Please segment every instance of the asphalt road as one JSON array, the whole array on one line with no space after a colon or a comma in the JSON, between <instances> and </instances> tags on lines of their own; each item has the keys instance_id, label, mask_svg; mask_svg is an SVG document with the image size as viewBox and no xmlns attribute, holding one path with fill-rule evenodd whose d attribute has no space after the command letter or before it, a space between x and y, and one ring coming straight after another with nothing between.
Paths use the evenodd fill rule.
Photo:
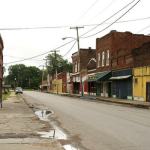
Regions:
<instances>
[{"instance_id":1,"label":"asphalt road","mask_svg":"<svg viewBox=\"0 0 150 150\"><path fill-rule=\"evenodd\" d=\"M73 136L81 138L81 142L83 146L90 150L150 150L150 110L120 106L118 105L102 103L93 102L82 100L76 98L72 98L54 95L43 93L37 92L25 91L24 94L30 102L45 105L54 111L56 115L58 120L61 122L61 126L69 132Z\"/></svg>"}]
</instances>

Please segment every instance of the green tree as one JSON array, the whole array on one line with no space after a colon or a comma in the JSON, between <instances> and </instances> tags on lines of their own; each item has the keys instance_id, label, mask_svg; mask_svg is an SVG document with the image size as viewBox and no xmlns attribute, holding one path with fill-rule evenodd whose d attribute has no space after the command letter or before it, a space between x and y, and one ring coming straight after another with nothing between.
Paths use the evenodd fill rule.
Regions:
<instances>
[{"instance_id":1,"label":"green tree","mask_svg":"<svg viewBox=\"0 0 150 150\"><path fill-rule=\"evenodd\" d=\"M60 72L64 72L64 71L68 72L72 72L72 63L68 62L69 61L65 59L64 60L62 56L58 54L53 53L51 54L50 54L46 57L47 61L47 65L46 63L47 69L49 74L54 75L56 70L56 68L58 73Z\"/></svg>"},{"instance_id":2,"label":"green tree","mask_svg":"<svg viewBox=\"0 0 150 150\"><path fill-rule=\"evenodd\" d=\"M14 65L10 66L8 70L9 72L8 76L5 79L6 84L11 84L12 86L13 87L20 86L24 88L32 88L37 89L39 86L41 82L42 71L38 68L34 66L32 66L28 67L22 64L17 64L19 65Z\"/></svg>"}]
</instances>

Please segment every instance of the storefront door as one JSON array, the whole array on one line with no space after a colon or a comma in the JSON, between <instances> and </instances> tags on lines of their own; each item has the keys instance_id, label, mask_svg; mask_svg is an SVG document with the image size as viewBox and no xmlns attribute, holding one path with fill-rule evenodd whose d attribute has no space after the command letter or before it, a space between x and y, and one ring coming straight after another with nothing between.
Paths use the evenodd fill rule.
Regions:
<instances>
[{"instance_id":1,"label":"storefront door","mask_svg":"<svg viewBox=\"0 0 150 150\"><path fill-rule=\"evenodd\" d=\"M150 82L147 82L146 85L146 101L150 102Z\"/></svg>"}]
</instances>

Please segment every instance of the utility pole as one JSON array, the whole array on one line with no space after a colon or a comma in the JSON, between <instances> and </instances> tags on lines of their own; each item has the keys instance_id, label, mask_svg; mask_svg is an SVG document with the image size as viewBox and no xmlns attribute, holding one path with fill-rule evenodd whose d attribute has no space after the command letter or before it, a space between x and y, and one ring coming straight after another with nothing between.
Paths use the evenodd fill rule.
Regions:
<instances>
[{"instance_id":1,"label":"utility pole","mask_svg":"<svg viewBox=\"0 0 150 150\"><path fill-rule=\"evenodd\" d=\"M49 59L43 59L46 61L46 65L47 77L47 93L49 90L49 77L48 68L48 64L47 66L48 62L47 60Z\"/></svg>"},{"instance_id":2,"label":"utility pole","mask_svg":"<svg viewBox=\"0 0 150 150\"><path fill-rule=\"evenodd\" d=\"M80 67L79 72L81 70L80 63L80 44L79 35L79 31L78 30L82 28L85 28L83 27L70 27L70 29L75 29L77 33L77 38L76 38L78 46L78 50L79 64L79 69ZM82 76L81 72L78 74L80 74L80 78L81 88L81 95L83 96L84 95L83 90Z\"/></svg>"},{"instance_id":3,"label":"utility pole","mask_svg":"<svg viewBox=\"0 0 150 150\"><path fill-rule=\"evenodd\" d=\"M41 66L43 67L42 74L42 80L41 87L41 92L43 90L43 86L42 85L43 85L44 75L44 65Z\"/></svg>"},{"instance_id":4,"label":"utility pole","mask_svg":"<svg viewBox=\"0 0 150 150\"><path fill-rule=\"evenodd\" d=\"M55 61L54 65L55 63L55 69L56 81L57 79L57 52L59 52L59 50L54 50L50 52L54 52L54 57ZM58 83L56 83L57 93L58 95Z\"/></svg>"},{"instance_id":5,"label":"utility pole","mask_svg":"<svg viewBox=\"0 0 150 150\"><path fill-rule=\"evenodd\" d=\"M54 56L55 62L54 61L55 66L55 70L56 78L57 80L57 52L59 52L59 50L54 50L50 52L54 52Z\"/></svg>"}]
</instances>

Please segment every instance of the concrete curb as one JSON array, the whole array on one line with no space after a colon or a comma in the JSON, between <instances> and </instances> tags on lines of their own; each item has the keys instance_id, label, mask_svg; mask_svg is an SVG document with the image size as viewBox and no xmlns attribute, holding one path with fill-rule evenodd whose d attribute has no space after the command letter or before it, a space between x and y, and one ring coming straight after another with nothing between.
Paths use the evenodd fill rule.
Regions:
<instances>
[{"instance_id":1,"label":"concrete curb","mask_svg":"<svg viewBox=\"0 0 150 150\"><path fill-rule=\"evenodd\" d=\"M71 97L78 98L86 100L90 101L88 100L92 100L92 102L103 102L112 103L119 104L123 106L129 106L133 107L146 109L150 109L150 104L144 103L146 104L142 103L144 104L138 103L133 103L131 100L131 102L127 100L126 102L126 100L122 100L121 102L121 100L107 99L103 98L105 99L99 97L95 97L95 100L93 97L89 97L87 96L83 97L79 95L70 94L66 93L65 94L61 93L57 93L59 94L55 93L49 93L51 94L55 94L57 95Z\"/></svg>"},{"instance_id":2,"label":"concrete curb","mask_svg":"<svg viewBox=\"0 0 150 150\"><path fill-rule=\"evenodd\" d=\"M112 103L120 104L126 106L130 106L134 107L139 108L149 109L150 107L150 105L145 104L133 103L127 101L123 101L117 100L119 101L115 100L117 101L113 100L109 100L98 98L96 98L97 101L101 101L105 102Z\"/></svg>"}]
</instances>

